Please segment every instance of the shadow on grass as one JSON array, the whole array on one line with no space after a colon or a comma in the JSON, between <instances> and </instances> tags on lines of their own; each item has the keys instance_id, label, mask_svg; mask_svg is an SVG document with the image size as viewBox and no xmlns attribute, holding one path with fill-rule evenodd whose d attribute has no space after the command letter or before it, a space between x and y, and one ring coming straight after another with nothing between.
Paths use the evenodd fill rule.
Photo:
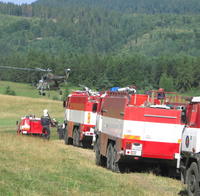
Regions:
<instances>
[{"instance_id":1,"label":"shadow on grass","mask_svg":"<svg viewBox=\"0 0 200 196\"><path fill-rule=\"evenodd\" d=\"M188 194L186 190L181 190L178 194L178 195L183 196L188 196Z\"/></svg>"}]
</instances>

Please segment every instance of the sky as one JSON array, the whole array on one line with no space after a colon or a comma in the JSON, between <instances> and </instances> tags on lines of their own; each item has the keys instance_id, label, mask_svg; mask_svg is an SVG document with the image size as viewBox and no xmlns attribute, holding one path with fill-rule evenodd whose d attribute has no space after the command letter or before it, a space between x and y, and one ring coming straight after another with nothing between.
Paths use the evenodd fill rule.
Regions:
<instances>
[{"instance_id":1,"label":"sky","mask_svg":"<svg viewBox=\"0 0 200 196\"><path fill-rule=\"evenodd\" d=\"M23 4L24 3L29 4L37 0L0 0L0 2L5 2L5 3L9 2L17 4Z\"/></svg>"}]
</instances>

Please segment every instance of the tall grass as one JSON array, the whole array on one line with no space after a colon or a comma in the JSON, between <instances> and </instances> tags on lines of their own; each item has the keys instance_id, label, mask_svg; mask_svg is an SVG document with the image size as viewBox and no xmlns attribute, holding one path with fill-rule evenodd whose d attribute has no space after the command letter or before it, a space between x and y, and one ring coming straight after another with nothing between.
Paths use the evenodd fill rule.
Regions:
<instances>
[{"instance_id":1,"label":"tall grass","mask_svg":"<svg viewBox=\"0 0 200 196\"><path fill-rule=\"evenodd\" d=\"M128 195L141 196L145 195L170 196L177 195L182 188L181 183L177 180L156 176L150 173L115 174L110 171L100 167L97 167L94 162L94 154L92 150L82 149L64 145L62 141L55 140L47 141L38 138L34 138L23 136L19 136L3 133L5 134L0 134L0 187L0 195L53 195L51 196L60 195L114 195Z\"/></svg>"},{"instance_id":2,"label":"tall grass","mask_svg":"<svg viewBox=\"0 0 200 196\"><path fill-rule=\"evenodd\" d=\"M66 146L63 141L57 140L55 130L53 133L53 138L49 141L44 140L37 137L17 136L16 131L15 121L25 114L34 114L41 117L43 108L48 109L52 117L63 119L63 110L61 101L46 100L4 95L0 95L0 196L48 196L63 196L70 195L91 196L95 195L102 196L134 195L135 196L176 196L184 187L179 180L156 176L151 173L139 173L117 174L95 165L95 159L93 150L77 148L70 146Z\"/></svg>"},{"instance_id":3,"label":"tall grass","mask_svg":"<svg viewBox=\"0 0 200 196\"><path fill-rule=\"evenodd\" d=\"M2 128L5 128L16 129L16 121L20 119L21 117L26 115L33 114L37 116L38 117L42 116L43 109L47 108L52 118L57 118L58 120L62 120L64 115L64 110L62 106L62 102L58 101L39 99L35 99L24 97L12 96L4 95L0 95L0 132Z\"/></svg>"}]
</instances>

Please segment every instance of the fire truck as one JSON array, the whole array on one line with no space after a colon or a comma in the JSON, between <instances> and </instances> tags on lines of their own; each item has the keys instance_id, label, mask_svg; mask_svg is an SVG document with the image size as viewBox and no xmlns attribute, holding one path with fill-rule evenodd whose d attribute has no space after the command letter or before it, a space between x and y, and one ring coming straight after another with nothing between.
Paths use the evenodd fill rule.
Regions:
<instances>
[{"instance_id":1,"label":"fire truck","mask_svg":"<svg viewBox=\"0 0 200 196\"><path fill-rule=\"evenodd\" d=\"M51 134L47 132L47 131L43 129L43 127L41 123L41 118L37 118L33 116L24 116L26 117L22 117L20 122L19 125L17 121L18 126L17 133L17 134L28 135L34 135L41 136L45 138L49 139L50 135Z\"/></svg>"},{"instance_id":2,"label":"fire truck","mask_svg":"<svg viewBox=\"0 0 200 196\"><path fill-rule=\"evenodd\" d=\"M76 91L70 94L67 99L64 103L64 107L66 108L65 112L64 125L65 129L64 138L65 144L72 144L75 146L79 146L86 147L91 146L93 139L94 132L94 128L96 123L97 108L99 100L99 94L88 89L87 89L83 91Z\"/></svg>"},{"instance_id":3,"label":"fire truck","mask_svg":"<svg viewBox=\"0 0 200 196\"><path fill-rule=\"evenodd\" d=\"M98 110L97 121L95 129L95 144L94 148L96 156L96 164L104 166L113 171L118 172L124 170L124 165L132 163L132 165L139 166L144 163L158 165L163 170L169 172L173 172L180 167L180 145L182 137L182 133L184 129L186 120L186 111L185 109L186 103L184 99L173 94L171 96L162 89L155 91L150 91L144 94L136 94L135 89L123 88L118 90L118 92L108 92L101 96L100 103L98 106Z\"/></svg>"},{"instance_id":4,"label":"fire truck","mask_svg":"<svg viewBox=\"0 0 200 196\"><path fill-rule=\"evenodd\" d=\"M191 196L199 196L200 194L200 97L193 97L191 101L187 106L186 113L186 124L183 130L182 138L181 153L181 157L180 168L182 180L185 184L187 184L188 195Z\"/></svg>"}]
</instances>

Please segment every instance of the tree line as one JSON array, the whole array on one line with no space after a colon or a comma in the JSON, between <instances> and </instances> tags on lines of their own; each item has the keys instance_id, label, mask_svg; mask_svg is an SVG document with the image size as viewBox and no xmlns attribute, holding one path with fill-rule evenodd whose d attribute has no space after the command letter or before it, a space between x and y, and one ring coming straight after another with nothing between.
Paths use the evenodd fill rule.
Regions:
<instances>
[{"instance_id":1,"label":"tree line","mask_svg":"<svg viewBox=\"0 0 200 196\"><path fill-rule=\"evenodd\" d=\"M39 16L52 17L59 14L54 11L53 10L59 9L61 15L61 11L63 14L66 8L89 8L103 8L104 10L121 12L122 13L135 13L158 14L187 14L185 13L194 14L198 14L200 11L200 2L197 0L161 0L163 1L157 0L125 0L127 1L119 0L83 0L85 1L79 0L39 0L29 5L24 4L20 6L12 4L5 4L1 3L0 13L1 12L14 15L23 16ZM44 11L41 14L41 8Z\"/></svg>"},{"instance_id":2,"label":"tree line","mask_svg":"<svg viewBox=\"0 0 200 196\"><path fill-rule=\"evenodd\" d=\"M3 65L12 63L13 66L18 66L20 62L20 67L37 67L38 64L42 68L48 68L52 69L54 73L64 75L64 68L71 68L72 71L69 79L69 83L78 86L79 84L83 84L92 88L99 90L107 89L114 86L121 86L121 87L134 84L139 89L147 90L162 87L169 91L175 91L184 92L189 90L192 88L199 88L200 82L200 71L199 67L200 57L186 56L182 57L178 55L170 56L161 56L153 58L136 54L118 55L115 56L111 55L87 54L63 54L56 56L50 56L31 51L27 56L19 55L15 55L4 57L0 63L0 66ZM7 80L34 83L40 78L42 73L35 72L31 72L7 70L1 70L0 77L1 80Z\"/></svg>"},{"instance_id":3,"label":"tree line","mask_svg":"<svg viewBox=\"0 0 200 196\"><path fill-rule=\"evenodd\" d=\"M129 1L113 0L107 1L87 0L83 1L77 0L62 0L58 1L52 0L40 0L30 5L16 5L9 3L0 3L0 66L35 67L48 68L52 69L54 73L64 75L64 68L71 68L72 70L69 81L73 85L85 84L87 86L100 90L114 86L124 86L134 84L140 89L152 89L161 86L169 90L173 90L184 92L193 88L198 90L200 87L199 81L200 27L199 5L199 1L195 0L188 1L184 0L163 0L162 2L157 0L135 0ZM0 70L0 79L5 80L25 82L34 82L40 78L40 73L15 72L7 70Z\"/></svg>"}]
</instances>

